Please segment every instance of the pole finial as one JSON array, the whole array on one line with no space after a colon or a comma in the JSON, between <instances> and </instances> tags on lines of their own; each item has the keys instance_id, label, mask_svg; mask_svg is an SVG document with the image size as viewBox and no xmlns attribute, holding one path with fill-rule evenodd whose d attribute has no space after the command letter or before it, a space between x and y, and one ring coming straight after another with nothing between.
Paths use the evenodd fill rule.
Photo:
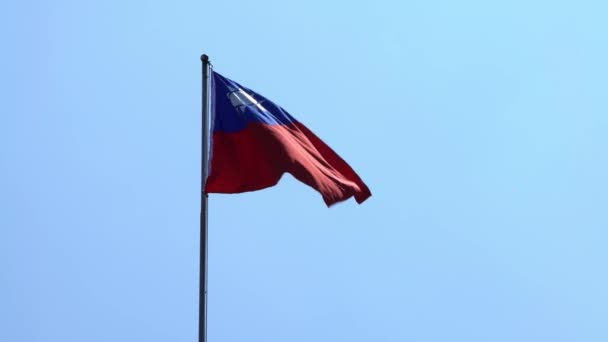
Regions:
<instances>
[{"instance_id":1,"label":"pole finial","mask_svg":"<svg viewBox=\"0 0 608 342\"><path fill-rule=\"evenodd\" d=\"M202 54L200 58L202 62L208 62L209 60L209 59L208 55L204 54Z\"/></svg>"}]
</instances>

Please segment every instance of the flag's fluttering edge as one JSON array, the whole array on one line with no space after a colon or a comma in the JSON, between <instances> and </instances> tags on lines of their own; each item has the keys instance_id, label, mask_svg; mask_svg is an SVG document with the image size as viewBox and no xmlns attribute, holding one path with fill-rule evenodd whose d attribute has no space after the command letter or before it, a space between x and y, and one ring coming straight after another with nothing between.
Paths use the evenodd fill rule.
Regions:
<instances>
[{"instance_id":1,"label":"flag's fluttering edge","mask_svg":"<svg viewBox=\"0 0 608 342\"><path fill-rule=\"evenodd\" d=\"M371 196L371 192L350 166L328 146L307 128L279 106L251 90L215 72L211 72L212 102L210 168L205 191L211 193L238 193L263 189L277 184L283 173L287 172L319 192L328 206L355 196L356 202L361 203Z\"/></svg>"}]
</instances>

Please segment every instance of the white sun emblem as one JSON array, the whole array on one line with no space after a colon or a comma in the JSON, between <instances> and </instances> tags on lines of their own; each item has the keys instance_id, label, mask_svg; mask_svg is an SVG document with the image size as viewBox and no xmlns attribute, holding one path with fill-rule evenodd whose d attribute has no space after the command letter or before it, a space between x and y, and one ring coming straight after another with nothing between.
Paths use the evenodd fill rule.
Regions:
<instances>
[{"instance_id":1,"label":"white sun emblem","mask_svg":"<svg viewBox=\"0 0 608 342\"><path fill-rule=\"evenodd\" d=\"M265 113L266 109L257 100L240 88L234 88L229 86L228 88L230 92L227 95L231 103L240 113L244 113L247 107L253 106L257 107L257 108Z\"/></svg>"}]
</instances>

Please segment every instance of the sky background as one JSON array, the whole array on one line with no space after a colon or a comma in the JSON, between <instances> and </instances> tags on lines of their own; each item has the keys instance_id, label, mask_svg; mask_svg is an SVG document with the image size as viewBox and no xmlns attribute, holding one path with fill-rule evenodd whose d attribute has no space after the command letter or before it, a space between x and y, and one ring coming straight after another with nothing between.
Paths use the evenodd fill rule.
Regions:
<instances>
[{"instance_id":1,"label":"sky background","mask_svg":"<svg viewBox=\"0 0 608 342\"><path fill-rule=\"evenodd\" d=\"M353 200L327 209L318 193L287 176L274 188L245 195L210 195L209 240L209 342L461 341L466 342L608 341L608 232L608 101L606 95L608 75L608 6L602 1L310 1L24 1L5 2L0 13L1 54L0 111L0 341L14 342L197 341L200 160L200 55L207 52L217 71L279 103L340 153L370 186L374 196L359 207Z\"/></svg>"}]
</instances>

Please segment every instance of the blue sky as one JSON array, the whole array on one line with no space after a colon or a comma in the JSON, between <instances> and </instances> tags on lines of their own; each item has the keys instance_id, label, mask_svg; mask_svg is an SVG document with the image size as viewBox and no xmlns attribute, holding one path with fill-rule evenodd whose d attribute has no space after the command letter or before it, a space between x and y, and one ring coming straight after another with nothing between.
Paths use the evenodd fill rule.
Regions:
<instances>
[{"instance_id":1,"label":"blue sky","mask_svg":"<svg viewBox=\"0 0 608 342\"><path fill-rule=\"evenodd\" d=\"M82 1L9 1L2 10L2 112L0 119L0 335L1 341L197 341L198 229L200 174L200 53L207 53L218 72L274 100L319 135L354 167L375 195L360 207L353 200L327 210L319 194L286 176L276 188L240 195L210 196L209 342L256 341L608 341L607 211L608 189L608 103L606 99L608 47L607 5L599 1L341 1Z\"/></svg>"}]
</instances>

